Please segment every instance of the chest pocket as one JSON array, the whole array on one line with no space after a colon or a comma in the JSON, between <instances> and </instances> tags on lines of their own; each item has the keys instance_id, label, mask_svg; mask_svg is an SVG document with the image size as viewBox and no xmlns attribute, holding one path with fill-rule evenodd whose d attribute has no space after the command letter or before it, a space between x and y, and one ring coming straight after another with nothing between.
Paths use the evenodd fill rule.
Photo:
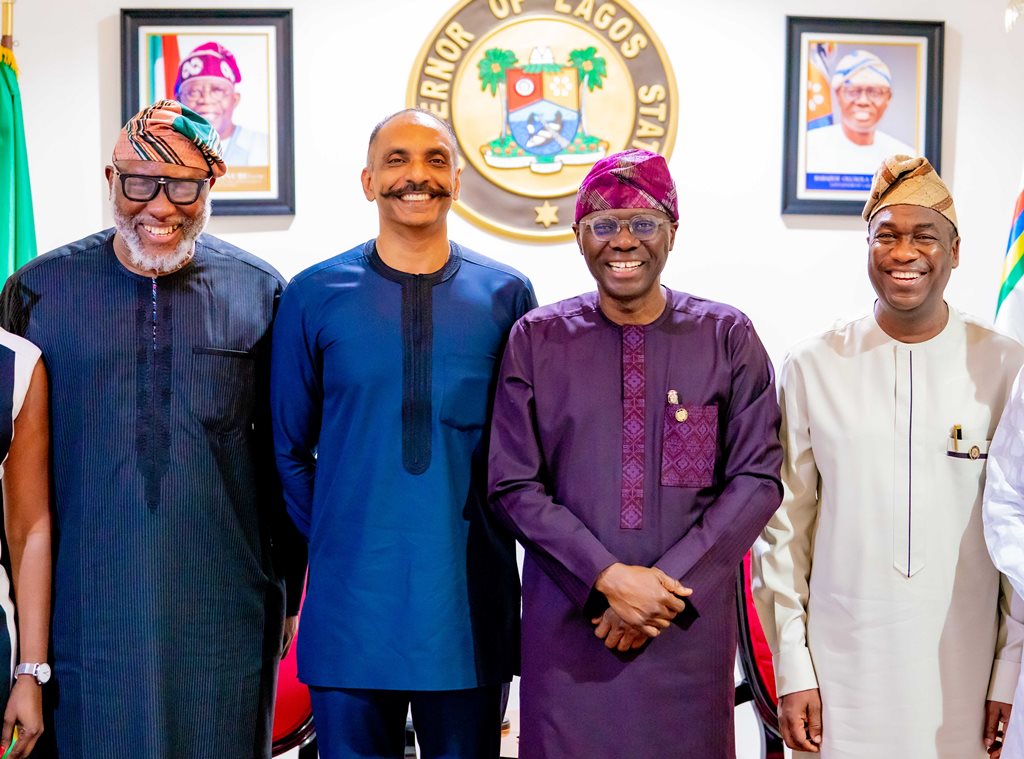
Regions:
<instances>
[{"instance_id":1,"label":"chest pocket","mask_svg":"<svg viewBox=\"0 0 1024 759\"><path fill-rule=\"evenodd\" d=\"M705 406L669 403L664 407L663 424L661 473L661 486L699 488L712 486L717 458L718 436L718 407L714 405Z\"/></svg>"},{"instance_id":2,"label":"chest pocket","mask_svg":"<svg viewBox=\"0 0 1024 759\"><path fill-rule=\"evenodd\" d=\"M189 404L194 415L206 428L214 432L223 433L246 428L251 419L255 396L255 353L251 352L218 348L193 346L191 382L188 391Z\"/></svg>"},{"instance_id":3,"label":"chest pocket","mask_svg":"<svg viewBox=\"0 0 1024 759\"><path fill-rule=\"evenodd\" d=\"M983 463L987 460L989 448L991 441L982 438L972 439L955 439L952 435L947 438L947 457L967 461L979 461Z\"/></svg>"},{"instance_id":4,"label":"chest pocket","mask_svg":"<svg viewBox=\"0 0 1024 759\"><path fill-rule=\"evenodd\" d=\"M490 396L491 384L495 363L490 357L456 355L444 357L444 391L440 419L444 423L458 429L467 430L481 428L486 422Z\"/></svg>"}]
</instances>

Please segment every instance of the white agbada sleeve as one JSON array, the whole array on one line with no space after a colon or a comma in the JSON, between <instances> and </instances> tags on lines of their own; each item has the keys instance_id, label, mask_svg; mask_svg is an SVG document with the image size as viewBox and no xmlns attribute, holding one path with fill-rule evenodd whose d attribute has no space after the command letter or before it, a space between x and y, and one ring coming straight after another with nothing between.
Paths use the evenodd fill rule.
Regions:
<instances>
[{"instance_id":1,"label":"white agbada sleeve","mask_svg":"<svg viewBox=\"0 0 1024 759\"><path fill-rule=\"evenodd\" d=\"M1024 601L1016 593L1005 575L1000 575L999 622L995 654L988 692L988 699L1005 703L1016 703L1015 693L1021 669L1021 658L1024 653Z\"/></svg>"},{"instance_id":2,"label":"white agbada sleeve","mask_svg":"<svg viewBox=\"0 0 1024 759\"><path fill-rule=\"evenodd\" d=\"M773 655L778 696L819 687L807 643L807 615L812 553L819 503L819 476L811 444L806 389L798 366L789 355L784 362L779 379L780 403L782 420L780 434L784 455L781 475L785 490L782 505L766 526L752 551L752 590L759 617Z\"/></svg>"},{"instance_id":3,"label":"white agbada sleeve","mask_svg":"<svg viewBox=\"0 0 1024 759\"><path fill-rule=\"evenodd\" d=\"M1024 400L1022 396L1021 375L1018 375L992 441L987 462L987 478L983 503L983 521L986 540L993 563L1008 579L1019 595L1024 595Z\"/></svg>"},{"instance_id":4,"label":"white agbada sleeve","mask_svg":"<svg viewBox=\"0 0 1024 759\"><path fill-rule=\"evenodd\" d=\"M1022 620L1024 585L1024 400L1021 375L1019 373L989 449L982 511L985 539L994 565L1001 572L1000 627L989 692L990 700L1004 701L1019 676L1024 628ZM1024 721L1017 712L1011 715L1002 755L1004 759L1024 758ZM1019 704L1022 700L1022 684L1018 683L1013 701Z\"/></svg>"}]
</instances>

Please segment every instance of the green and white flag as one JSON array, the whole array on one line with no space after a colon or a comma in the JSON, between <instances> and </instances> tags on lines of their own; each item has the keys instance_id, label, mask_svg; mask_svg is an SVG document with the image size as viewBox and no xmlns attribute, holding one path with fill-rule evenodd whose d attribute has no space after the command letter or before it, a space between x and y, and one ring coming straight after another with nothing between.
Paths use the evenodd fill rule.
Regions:
<instances>
[{"instance_id":1,"label":"green and white flag","mask_svg":"<svg viewBox=\"0 0 1024 759\"><path fill-rule=\"evenodd\" d=\"M16 64L12 51L0 46L0 284L15 270L35 256L37 251L23 119Z\"/></svg>"}]
</instances>

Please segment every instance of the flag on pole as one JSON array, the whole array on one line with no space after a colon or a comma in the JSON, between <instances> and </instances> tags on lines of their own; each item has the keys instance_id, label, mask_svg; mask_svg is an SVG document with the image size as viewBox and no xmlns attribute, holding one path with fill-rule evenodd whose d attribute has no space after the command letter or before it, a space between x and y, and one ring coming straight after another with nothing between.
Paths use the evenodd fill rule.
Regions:
<instances>
[{"instance_id":1,"label":"flag on pole","mask_svg":"<svg viewBox=\"0 0 1024 759\"><path fill-rule=\"evenodd\" d=\"M1003 331L1024 343L1024 284L1019 284L1024 274L1024 188L1017 196L1004 262L1001 282L996 309L996 325Z\"/></svg>"},{"instance_id":2,"label":"flag on pole","mask_svg":"<svg viewBox=\"0 0 1024 759\"><path fill-rule=\"evenodd\" d=\"M148 77L146 95L144 102L140 103L139 107L164 99L177 99L174 88L180 63L180 53L176 35L163 35L151 34L146 37L147 57L147 71Z\"/></svg>"},{"instance_id":3,"label":"flag on pole","mask_svg":"<svg viewBox=\"0 0 1024 759\"><path fill-rule=\"evenodd\" d=\"M806 108L806 127L808 131L818 128L831 125L833 120L829 66L828 62L835 53L836 44L831 42L812 43L808 59Z\"/></svg>"},{"instance_id":4,"label":"flag on pole","mask_svg":"<svg viewBox=\"0 0 1024 759\"><path fill-rule=\"evenodd\" d=\"M0 47L0 281L5 280L15 270L35 256L37 251L21 101L17 78L17 70L13 52L5 47Z\"/></svg>"}]
</instances>

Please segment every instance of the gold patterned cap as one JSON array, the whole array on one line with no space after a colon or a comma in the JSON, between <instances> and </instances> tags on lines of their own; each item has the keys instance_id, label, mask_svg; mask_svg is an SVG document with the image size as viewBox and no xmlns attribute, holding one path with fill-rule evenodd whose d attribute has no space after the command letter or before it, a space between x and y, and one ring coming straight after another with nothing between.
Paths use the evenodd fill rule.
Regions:
<instances>
[{"instance_id":1,"label":"gold patterned cap","mask_svg":"<svg viewBox=\"0 0 1024 759\"><path fill-rule=\"evenodd\" d=\"M868 221L883 208L894 205L916 205L932 209L946 217L956 229L958 225L952 197L949 189L926 158L894 155L884 159L874 176L869 197L862 212L863 220Z\"/></svg>"}]
</instances>

